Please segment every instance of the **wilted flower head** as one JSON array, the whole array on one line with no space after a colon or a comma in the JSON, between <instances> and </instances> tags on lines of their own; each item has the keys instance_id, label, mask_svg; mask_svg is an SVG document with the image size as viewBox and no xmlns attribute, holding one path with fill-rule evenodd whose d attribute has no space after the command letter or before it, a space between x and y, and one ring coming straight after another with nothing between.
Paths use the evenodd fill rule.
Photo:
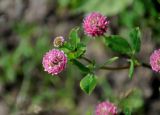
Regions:
<instances>
[{"instance_id":1,"label":"wilted flower head","mask_svg":"<svg viewBox=\"0 0 160 115\"><path fill-rule=\"evenodd\" d=\"M49 74L56 75L62 71L63 71L65 67L67 62L67 58L63 51L61 51L57 49L53 49L51 50L44 55L42 63L45 71L47 71Z\"/></svg>"},{"instance_id":2,"label":"wilted flower head","mask_svg":"<svg viewBox=\"0 0 160 115\"><path fill-rule=\"evenodd\" d=\"M97 105L96 110L96 115L117 115L118 111L116 106L113 104L107 101L103 102Z\"/></svg>"},{"instance_id":3,"label":"wilted flower head","mask_svg":"<svg viewBox=\"0 0 160 115\"><path fill-rule=\"evenodd\" d=\"M153 70L157 72L160 72L160 49L159 49L157 50L156 50L151 54L150 59L150 63Z\"/></svg>"},{"instance_id":4,"label":"wilted flower head","mask_svg":"<svg viewBox=\"0 0 160 115\"><path fill-rule=\"evenodd\" d=\"M105 32L107 31L109 22L107 19L107 17L102 15L102 14L96 12L92 12L94 13L91 13L84 18L83 23L83 27L86 34L92 37L104 35Z\"/></svg>"},{"instance_id":5,"label":"wilted flower head","mask_svg":"<svg viewBox=\"0 0 160 115\"><path fill-rule=\"evenodd\" d=\"M59 36L55 38L53 43L54 47L58 47L62 46L64 42L64 38L61 36Z\"/></svg>"}]
</instances>

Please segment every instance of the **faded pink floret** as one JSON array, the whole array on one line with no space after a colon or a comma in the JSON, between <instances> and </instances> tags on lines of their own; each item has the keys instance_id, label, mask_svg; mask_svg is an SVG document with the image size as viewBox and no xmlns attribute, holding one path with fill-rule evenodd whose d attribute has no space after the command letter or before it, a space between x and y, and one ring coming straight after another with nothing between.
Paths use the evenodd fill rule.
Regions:
<instances>
[{"instance_id":1,"label":"faded pink floret","mask_svg":"<svg viewBox=\"0 0 160 115\"><path fill-rule=\"evenodd\" d=\"M42 63L44 68L44 71L47 71L49 74L56 75L62 71L63 71L65 67L67 62L67 58L63 51L61 51L57 49L53 49L51 50L44 55Z\"/></svg>"},{"instance_id":2,"label":"faded pink floret","mask_svg":"<svg viewBox=\"0 0 160 115\"><path fill-rule=\"evenodd\" d=\"M60 36L59 36L55 38L53 43L54 47L59 47L63 45L64 43L64 37Z\"/></svg>"},{"instance_id":3,"label":"faded pink floret","mask_svg":"<svg viewBox=\"0 0 160 115\"><path fill-rule=\"evenodd\" d=\"M108 101L104 101L106 102L103 102L97 105L96 110L96 115L117 115L118 111L116 106Z\"/></svg>"},{"instance_id":4,"label":"faded pink floret","mask_svg":"<svg viewBox=\"0 0 160 115\"><path fill-rule=\"evenodd\" d=\"M109 23L109 22L106 16L104 16L101 14L96 12L92 12L94 13L91 13L84 18L83 22L83 26L85 33L89 36L93 37L100 36L105 35L103 34L107 31Z\"/></svg>"},{"instance_id":5,"label":"faded pink floret","mask_svg":"<svg viewBox=\"0 0 160 115\"><path fill-rule=\"evenodd\" d=\"M157 71L155 72L160 72L160 49L159 49L157 50L156 50L151 54L150 59L150 64L152 68L152 70Z\"/></svg>"}]
</instances>

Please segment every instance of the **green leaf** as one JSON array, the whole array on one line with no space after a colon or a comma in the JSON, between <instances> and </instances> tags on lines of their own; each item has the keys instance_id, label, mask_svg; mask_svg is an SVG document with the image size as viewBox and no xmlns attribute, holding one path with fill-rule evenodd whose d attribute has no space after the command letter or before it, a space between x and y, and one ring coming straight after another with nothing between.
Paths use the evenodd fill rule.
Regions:
<instances>
[{"instance_id":1,"label":"green leaf","mask_svg":"<svg viewBox=\"0 0 160 115\"><path fill-rule=\"evenodd\" d=\"M118 57L114 57L109 59L107 61L101 65L97 66L97 68L99 68L108 64L111 64L118 59L120 58Z\"/></svg>"},{"instance_id":2,"label":"green leaf","mask_svg":"<svg viewBox=\"0 0 160 115\"><path fill-rule=\"evenodd\" d=\"M119 36L115 35L111 36L105 37L105 41L106 45L114 51L122 54L131 54L131 48L128 42L126 42L128 41L123 38Z\"/></svg>"},{"instance_id":3,"label":"green leaf","mask_svg":"<svg viewBox=\"0 0 160 115\"><path fill-rule=\"evenodd\" d=\"M60 48L63 49L72 50L72 47L70 43L69 42L65 42L63 46Z\"/></svg>"},{"instance_id":4,"label":"green leaf","mask_svg":"<svg viewBox=\"0 0 160 115\"><path fill-rule=\"evenodd\" d=\"M134 29L130 32L130 39L132 48L134 52L135 53L136 52L137 54L140 50L141 44L141 39L140 41L141 34L139 28L138 27Z\"/></svg>"},{"instance_id":5,"label":"green leaf","mask_svg":"<svg viewBox=\"0 0 160 115\"><path fill-rule=\"evenodd\" d=\"M82 71L88 73L90 70L84 65L80 62L76 60L72 60L73 64L74 64Z\"/></svg>"},{"instance_id":6,"label":"green leaf","mask_svg":"<svg viewBox=\"0 0 160 115\"><path fill-rule=\"evenodd\" d=\"M132 60L130 60L130 64L129 73L129 78L131 78L132 79L134 71L134 61Z\"/></svg>"},{"instance_id":7,"label":"green leaf","mask_svg":"<svg viewBox=\"0 0 160 115\"><path fill-rule=\"evenodd\" d=\"M92 91L93 91L96 86L97 82L97 80L95 76L91 74L87 74L80 82L80 86L82 90L86 93L90 95Z\"/></svg>"},{"instance_id":8,"label":"green leaf","mask_svg":"<svg viewBox=\"0 0 160 115\"><path fill-rule=\"evenodd\" d=\"M63 50L67 55L69 60L76 59L80 57L84 54L86 50L86 46L82 43L78 43L80 44L77 44L77 48L73 51L71 48L70 50L68 46L67 48L66 45L62 48Z\"/></svg>"},{"instance_id":9,"label":"green leaf","mask_svg":"<svg viewBox=\"0 0 160 115\"><path fill-rule=\"evenodd\" d=\"M69 60L76 59L83 55L84 54L86 50L82 48L78 49L77 51L73 52L71 52L67 53L68 58Z\"/></svg>"},{"instance_id":10,"label":"green leaf","mask_svg":"<svg viewBox=\"0 0 160 115\"><path fill-rule=\"evenodd\" d=\"M73 50L75 50L77 47L78 43L80 43L80 38L78 36L78 32L79 28L73 28L70 33L69 38L70 41L69 42L71 45Z\"/></svg>"},{"instance_id":11,"label":"green leaf","mask_svg":"<svg viewBox=\"0 0 160 115\"><path fill-rule=\"evenodd\" d=\"M111 64L115 61L119 59L119 57L115 57L108 59L104 64L104 65L109 64Z\"/></svg>"},{"instance_id":12,"label":"green leaf","mask_svg":"<svg viewBox=\"0 0 160 115\"><path fill-rule=\"evenodd\" d=\"M80 42L80 38L78 36L78 32L79 28L75 28L71 30L69 37L69 41L65 43L64 44L61 48L67 55L69 60L71 60L76 59L80 57L85 53L86 49L86 45L83 44L85 43Z\"/></svg>"}]
</instances>

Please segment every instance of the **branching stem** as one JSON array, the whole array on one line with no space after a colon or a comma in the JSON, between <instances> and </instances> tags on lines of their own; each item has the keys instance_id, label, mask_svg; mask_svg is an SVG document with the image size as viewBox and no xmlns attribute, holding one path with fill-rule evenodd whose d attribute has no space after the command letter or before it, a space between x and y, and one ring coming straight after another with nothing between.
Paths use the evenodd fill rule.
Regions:
<instances>
[{"instance_id":1,"label":"branching stem","mask_svg":"<svg viewBox=\"0 0 160 115\"><path fill-rule=\"evenodd\" d=\"M118 70L129 69L130 67L130 65L125 65L127 66L117 67L103 66L98 69L105 70ZM134 66L137 67L144 67L150 69L151 69L151 66L148 64L143 62ZM81 57L81 59L82 59L88 62L88 63L92 63L92 61L86 57Z\"/></svg>"}]
</instances>

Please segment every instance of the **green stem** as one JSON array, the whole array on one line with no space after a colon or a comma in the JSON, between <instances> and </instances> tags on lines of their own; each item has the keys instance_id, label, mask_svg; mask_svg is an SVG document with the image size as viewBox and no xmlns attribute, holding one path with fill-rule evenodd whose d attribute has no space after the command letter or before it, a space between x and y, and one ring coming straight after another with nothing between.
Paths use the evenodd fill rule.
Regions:
<instances>
[{"instance_id":1,"label":"green stem","mask_svg":"<svg viewBox=\"0 0 160 115\"><path fill-rule=\"evenodd\" d=\"M103 66L97 69L106 70L118 70L129 69L130 67L130 65L125 65L127 66L117 67ZM134 66L137 67L144 67L150 69L151 69L151 66L148 64L143 62L141 63L140 63ZM83 59L89 63L91 63L93 62L89 59L85 57L81 57L81 59Z\"/></svg>"},{"instance_id":2,"label":"green stem","mask_svg":"<svg viewBox=\"0 0 160 115\"><path fill-rule=\"evenodd\" d=\"M86 57L81 57L81 59L82 59L88 62L88 63L92 63L92 61Z\"/></svg>"},{"instance_id":3,"label":"green stem","mask_svg":"<svg viewBox=\"0 0 160 115\"><path fill-rule=\"evenodd\" d=\"M129 67L130 66L117 67L113 67L103 66L98 69L105 70L119 70L128 69Z\"/></svg>"},{"instance_id":4,"label":"green stem","mask_svg":"<svg viewBox=\"0 0 160 115\"><path fill-rule=\"evenodd\" d=\"M144 67L152 70L151 66L149 64L142 62L141 65L142 66Z\"/></svg>"}]
</instances>

